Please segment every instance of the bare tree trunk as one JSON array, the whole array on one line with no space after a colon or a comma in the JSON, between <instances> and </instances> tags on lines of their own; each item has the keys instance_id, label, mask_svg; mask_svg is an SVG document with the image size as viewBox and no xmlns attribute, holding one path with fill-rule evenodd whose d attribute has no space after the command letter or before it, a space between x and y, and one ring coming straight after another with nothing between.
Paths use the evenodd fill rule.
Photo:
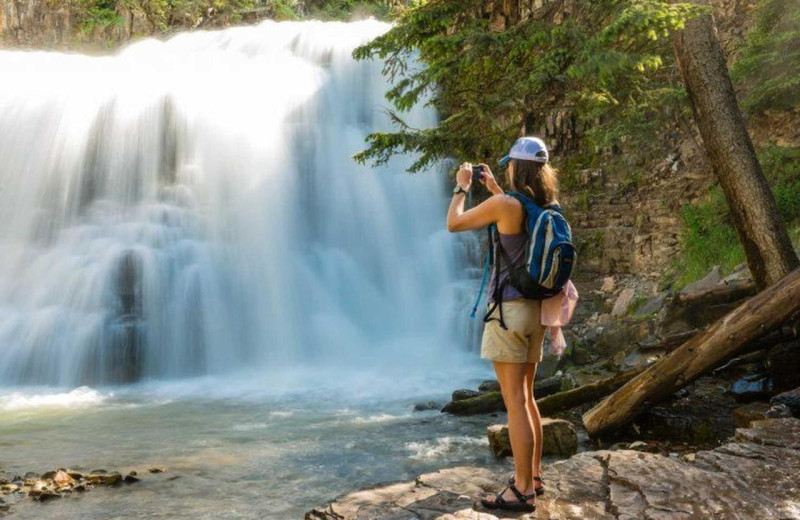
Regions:
<instances>
[{"instance_id":1,"label":"bare tree trunk","mask_svg":"<svg viewBox=\"0 0 800 520\"><path fill-rule=\"evenodd\" d=\"M800 268L744 303L715 323L704 333L699 334L631 380L609 397L583 415L583 421L588 433L593 436L618 428L654 404L662 400L727 359L745 350L748 345L784 324L800 311Z\"/></svg>"},{"instance_id":2,"label":"bare tree trunk","mask_svg":"<svg viewBox=\"0 0 800 520\"><path fill-rule=\"evenodd\" d=\"M791 244L787 231L780 219L773 195L763 174L738 106L712 16L706 15L689 20L684 30L674 33L672 41L676 58L702 138L717 177L729 204L733 221L747 258L748 265L758 288L763 289L779 280L800 264ZM708 4L708 0L694 0L698 4Z\"/></svg>"}]
</instances>

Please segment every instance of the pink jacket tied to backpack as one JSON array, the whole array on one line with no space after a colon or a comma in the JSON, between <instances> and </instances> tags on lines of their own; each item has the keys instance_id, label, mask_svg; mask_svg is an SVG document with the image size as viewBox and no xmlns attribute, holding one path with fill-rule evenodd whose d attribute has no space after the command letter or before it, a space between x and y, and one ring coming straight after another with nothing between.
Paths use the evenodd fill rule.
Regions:
<instances>
[{"instance_id":1,"label":"pink jacket tied to backpack","mask_svg":"<svg viewBox=\"0 0 800 520\"><path fill-rule=\"evenodd\" d=\"M566 342L561 327L565 326L571 319L579 297L577 290L570 279L558 294L552 297L542 300L541 305L541 324L547 327L547 331L550 341L549 352L554 355L561 356L566 348Z\"/></svg>"}]
</instances>

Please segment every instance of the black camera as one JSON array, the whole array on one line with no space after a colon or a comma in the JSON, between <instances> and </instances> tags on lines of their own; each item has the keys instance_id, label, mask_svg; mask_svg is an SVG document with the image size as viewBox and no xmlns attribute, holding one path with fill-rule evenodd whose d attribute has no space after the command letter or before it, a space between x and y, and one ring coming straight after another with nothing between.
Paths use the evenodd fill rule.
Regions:
<instances>
[{"instance_id":1,"label":"black camera","mask_svg":"<svg viewBox=\"0 0 800 520\"><path fill-rule=\"evenodd\" d=\"M484 170L484 166L472 166L472 178L473 182L480 182L484 179L482 174Z\"/></svg>"}]
</instances>

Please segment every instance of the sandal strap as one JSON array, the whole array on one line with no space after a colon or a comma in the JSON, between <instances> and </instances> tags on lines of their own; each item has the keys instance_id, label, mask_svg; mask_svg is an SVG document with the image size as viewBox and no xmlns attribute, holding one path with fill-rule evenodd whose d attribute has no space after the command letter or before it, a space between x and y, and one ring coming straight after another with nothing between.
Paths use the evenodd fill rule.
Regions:
<instances>
[{"instance_id":1,"label":"sandal strap","mask_svg":"<svg viewBox=\"0 0 800 520\"><path fill-rule=\"evenodd\" d=\"M543 478L542 480L541 476L534 476L533 479L534 481L543 482Z\"/></svg>"},{"instance_id":2,"label":"sandal strap","mask_svg":"<svg viewBox=\"0 0 800 520\"><path fill-rule=\"evenodd\" d=\"M520 503L525 503L532 498L536 498L535 492L529 495L522 494L514 484L509 484L509 488L514 494L516 496Z\"/></svg>"}]
</instances>

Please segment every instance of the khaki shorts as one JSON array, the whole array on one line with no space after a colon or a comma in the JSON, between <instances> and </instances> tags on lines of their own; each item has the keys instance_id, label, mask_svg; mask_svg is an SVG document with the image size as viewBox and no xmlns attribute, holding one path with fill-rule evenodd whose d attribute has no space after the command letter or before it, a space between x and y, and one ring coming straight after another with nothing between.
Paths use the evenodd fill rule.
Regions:
<instances>
[{"instance_id":1,"label":"khaki shorts","mask_svg":"<svg viewBox=\"0 0 800 520\"><path fill-rule=\"evenodd\" d=\"M538 363L542 361L543 353L543 346L545 327L541 325L540 307L540 300L516 299L502 302L503 317L508 330L504 330L500 325L499 321L493 320L486 323L482 337L481 358L486 358L493 361L515 363ZM499 308L495 308L490 317L499 318Z\"/></svg>"}]
</instances>

